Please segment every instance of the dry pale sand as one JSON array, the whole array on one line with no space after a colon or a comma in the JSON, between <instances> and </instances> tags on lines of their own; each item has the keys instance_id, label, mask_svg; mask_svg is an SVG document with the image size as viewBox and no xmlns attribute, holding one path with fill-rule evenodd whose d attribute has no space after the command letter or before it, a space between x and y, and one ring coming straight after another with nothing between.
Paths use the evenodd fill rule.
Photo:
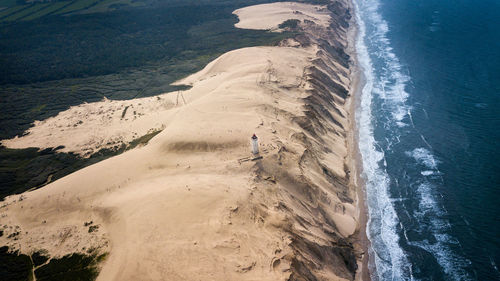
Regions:
<instances>
[{"instance_id":1,"label":"dry pale sand","mask_svg":"<svg viewBox=\"0 0 500 281\"><path fill-rule=\"evenodd\" d=\"M249 29L272 30L279 30L278 25L289 19L306 20L314 21L316 23L323 26L328 26L330 19L329 11L323 6L318 6L294 2L284 2L276 6L276 3L257 5L236 10L234 13L239 17L240 21L234 26L241 28Z\"/></svg>"},{"instance_id":2,"label":"dry pale sand","mask_svg":"<svg viewBox=\"0 0 500 281\"><path fill-rule=\"evenodd\" d=\"M209 64L201 71L179 82L193 86L190 90L130 101L105 101L73 107L53 118L37 123L27 136L3 142L10 147L50 147L64 145L66 150L87 154L110 143L130 140L155 128L165 128L146 145L80 170L37 190L7 198L0 209L1 224L5 229L0 244L27 254L43 249L54 257L92 249L109 253L97 280L313 280L353 280L360 249L350 241L358 229L358 202L350 174L349 117L349 99L342 90L350 88L350 70L335 57L328 55L316 40L322 31L336 34L335 42L347 43L345 29L328 29L331 20L323 7L300 4L276 3L245 8L236 11L244 28L274 28L289 17L304 15L313 22L302 23L309 36L297 47L251 47L228 52ZM254 132L259 136L262 159L251 161L250 138ZM99 226L98 231L90 233L84 223L90 221ZM20 232L16 240L7 238L12 231ZM125 106L130 106L122 119Z\"/></svg>"},{"instance_id":3,"label":"dry pale sand","mask_svg":"<svg viewBox=\"0 0 500 281\"><path fill-rule=\"evenodd\" d=\"M42 121L35 121L33 126L23 136L1 141L2 145L11 148L17 148L38 147L42 149L64 145L60 152L73 152L85 157L105 148L111 149L122 144L126 144L137 138L156 130L162 130L165 126L164 120L170 119L166 116L175 112L177 108L183 106L186 101L182 92L174 92L152 97L121 101L113 101L105 99L100 102L83 104L69 108L55 116Z\"/></svg>"}]
</instances>

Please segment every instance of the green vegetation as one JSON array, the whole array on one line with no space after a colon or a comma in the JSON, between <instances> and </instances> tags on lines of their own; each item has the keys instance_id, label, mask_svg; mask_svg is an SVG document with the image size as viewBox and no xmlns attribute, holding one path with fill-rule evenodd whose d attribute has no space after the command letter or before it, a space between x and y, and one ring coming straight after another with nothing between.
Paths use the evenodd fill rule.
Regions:
<instances>
[{"instance_id":1,"label":"green vegetation","mask_svg":"<svg viewBox=\"0 0 500 281\"><path fill-rule=\"evenodd\" d=\"M105 12L128 7L144 6L145 4L139 0L84 0L62 1L51 1L47 2L41 1L30 2L19 0L0 0L0 22L5 21L5 22L22 20L25 21L31 21L48 15L76 13L84 13ZM100 6L96 10L94 6ZM6 15L12 16L7 19ZM1 10L1 8L9 8L7 9ZM151 0L142 0L145 1L153 1Z\"/></svg>"},{"instance_id":2,"label":"green vegetation","mask_svg":"<svg viewBox=\"0 0 500 281\"><path fill-rule=\"evenodd\" d=\"M22 5L24 6L17 6L7 9L0 11L0 21L3 21L4 19L5 18L16 13L21 10L29 6L25 5L27 6Z\"/></svg>"},{"instance_id":3,"label":"green vegetation","mask_svg":"<svg viewBox=\"0 0 500 281\"><path fill-rule=\"evenodd\" d=\"M134 140L128 145L127 149L132 149L136 147L146 145L151 139L162 131L163 130L152 130L151 132L145 135Z\"/></svg>"},{"instance_id":4,"label":"green vegetation","mask_svg":"<svg viewBox=\"0 0 500 281\"><path fill-rule=\"evenodd\" d=\"M294 19L289 19L280 24L279 25L278 27L282 29L288 28L291 29L296 29L298 25L300 22L300 20Z\"/></svg>"},{"instance_id":5,"label":"green vegetation","mask_svg":"<svg viewBox=\"0 0 500 281\"><path fill-rule=\"evenodd\" d=\"M49 5L45 8L38 11L22 19L24 21L30 21L41 17L47 15L51 14L61 9L71 3L69 2L71 1L59 1L61 2L56 2Z\"/></svg>"},{"instance_id":6,"label":"green vegetation","mask_svg":"<svg viewBox=\"0 0 500 281\"><path fill-rule=\"evenodd\" d=\"M33 268L37 267L34 271L35 280L48 281L64 281L68 280L77 281L88 281L95 280L99 272L98 264L106 259L106 254L97 255L96 253L87 255L75 253L58 259L51 259L46 263L50 258L39 252L34 253L31 257L17 252L9 253L7 247L0 247L0 276L1 280L30 281L32 279Z\"/></svg>"},{"instance_id":7,"label":"green vegetation","mask_svg":"<svg viewBox=\"0 0 500 281\"><path fill-rule=\"evenodd\" d=\"M55 13L56 14L63 14L81 10L84 9L85 9L96 4L100 0L79 0L77 1L73 1L71 5L69 5L63 9Z\"/></svg>"},{"instance_id":8,"label":"green vegetation","mask_svg":"<svg viewBox=\"0 0 500 281\"><path fill-rule=\"evenodd\" d=\"M44 103L43 105L39 105L35 107L32 109L31 110L32 112L37 113L42 112L42 111L46 106Z\"/></svg>"},{"instance_id":9,"label":"green vegetation","mask_svg":"<svg viewBox=\"0 0 500 281\"><path fill-rule=\"evenodd\" d=\"M31 261L29 256L16 253L8 253L8 247L4 246L5 247L0 247L0 276L1 280L31 280L31 276L32 266Z\"/></svg>"},{"instance_id":10,"label":"green vegetation","mask_svg":"<svg viewBox=\"0 0 500 281\"><path fill-rule=\"evenodd\" d=\"M10 7L18 5L17 0L0 0L0 7Z\"/></svg>"},{"instance_id":11,"label":"green vegetation","mask_svg":"<svg viewBox=\"0 0 500 281\"><path fill-rule=\"evenodd\" d=\"M123 119L124 118L129 107L130 106L125 106L124 110L122 112L121 119Z\"/></svg>"},{"instance_id":12,"label":"green vegetation","mask_svg":"<svg viewBox=\"0 0 500 281\"><path fill-rule=\"evenodd\" d=\"M139 7L147 5L143 2L132 0L102 0L104 1L99 1L96 5L88 8L79 12L80 13L86 13L84 14L93 13L101 13L103 12L132 7Z\"/></svg>"},{"instance_id":13,"label":"green vegetation","mask_svg":"<svg viewBox=\"0 0 500 281\"><path fill-rule=\"evenodd\" d=\"M48 261L49 257L47 256L45 251L41 252L36 252L33 254L31 256L33 263L34 266L37 267L43 264L44 264Z\"/></svg>"},{"instance_id":14,"label":"green vegetation","mask_svg":"<svg viewBox=\"0 0 500 281\"><path fill-rule=\"evenodd\" d=\"M80 254L71 254L58 259L51 259L48 264L36 269L34 273L35 273L36 280L45 281L71 280L74 281L88 281L95 280L99 272L98 263L104 259L106 255L93 255L87 256Z\"/></svg>"},{"instance_id":15,"label":"green vegetation","mask_svg":"<svg viewBox=\"0 0 500 281\"><path fill-rule=\"evenodd\" d=\"M30 6L16 13L9 16L4 19L6 21L12 21L19 20L27 16L37 12L42 9L47 7L50 4L33 4L35 5L30 5Z\"/></svg>"},{"instance_id":16,"label":"green vegetation","mask_svg":"<svg viewBox=\"0 0 500 281\"><path fill-rule=\"evenodd\" d=\"M47 1L7 0L0 0L0 23L3 21L14 21L18 20L29 21L38 19L45 16L58 14L62 15L75 14L105 13L120 10L128 10L139 7L157 7L202 6L212 5L237 6L258 4L271 1L264 0L236 0L232 1L228 0L164 0L160 1L154 0L81 0L61 1L57 0ZM24 11L35 6L39 6L43 4L45 8L43 12L31 14L34 11ZM24 13L18 16L14 16L8 20L2 17L6 15L14 15L14 12ZM322 0L318 2L324 2L328 0ZM25 16L30 13L29 17Z\"/></svg>"}]
</instances>

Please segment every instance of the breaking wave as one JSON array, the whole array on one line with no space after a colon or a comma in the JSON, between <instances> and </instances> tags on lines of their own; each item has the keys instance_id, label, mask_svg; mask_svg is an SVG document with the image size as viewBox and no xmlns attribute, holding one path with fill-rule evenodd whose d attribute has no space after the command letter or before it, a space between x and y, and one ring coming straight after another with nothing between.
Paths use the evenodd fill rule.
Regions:
<instances>
[{"instance_id":1,"label":"breaking wave","mask_svg":"<svg viewBox=\"0 0 500 281\"><path fill-rule=\"evenodd\" d=\"M469 264L468 260L457 254L455 248L460 248L459 242L451 234L451 228L446 216L446 211L439 202L440 195L438 191L442 178L438 167L440 162L432 153L432 148L414 126L411 114L412 107L407 102L409 94L404 90L411 77L403 73L401 64L394 53L387 35L389 27L378 11L380 4L378 0L355 0L356 16L359 30L356 42L357 59L364 76L364 82L356 114L356 119L359 138L359 147L363 167L361 175L365 182L368 214L367 235L371 243L369 251L372 280L416 280L410 253L406 252L402 244L417 247L431 254L442 269L447 280L466 280L470 278L464 268ZM400 161L409 163L410 168L404 171L404 179L398 182L399 175L389 174L387 157L399 157ZM403 212L417 229L412 229L418 233L418 238L408 238L407 230L397 214ZM397 188L412 189L408 198L399 198L391 194L391 179ZM403 138L410 131L422 140L423 144L401 143ZM396 203L410 199L417 203L415 209L405 209L404 205ZM402 151L392 150L396 145L407 148Z\"/></svg>"},{"instance_id":2,"label":"breaking wave","mask_svg":"<svg viewBox=\"0 0 500 281\"><path fill-rule=\"evenodd\" d=\"M371 112L373 91L381 92L375 80L373 66L364 41L366 34L366 27L360 15L360 7L355 3L357 11L357 20L359 27L358 37L356 41L356 47L359 63L364 73L365 83L361 92L360 105L357 111L356 119L359 130L359 147L363 164L362 176L365 180L368 210L367 237L371 241L370 258L374 262L370 265L372 273L376 273L377 280L392 280L403 279L411 275L411 269L403 251L398 245L399 237L396 232L399 222L389 194L389 177L383 166L378 163L384 162L384 151L378 147L374 137ZM398 120L403 120L403 115L399 112L393 116ZM394 96L389 97L398 100L402 96ZM387 25L380 25L381 29L386 29Z\"/></svg>"}]
</instances>

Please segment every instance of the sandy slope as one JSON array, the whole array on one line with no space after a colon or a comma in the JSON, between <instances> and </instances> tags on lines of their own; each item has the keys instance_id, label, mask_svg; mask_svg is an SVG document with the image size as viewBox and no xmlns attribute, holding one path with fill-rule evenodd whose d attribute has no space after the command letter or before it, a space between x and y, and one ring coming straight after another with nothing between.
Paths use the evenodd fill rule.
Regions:
<instances>
[{"instance_id":1,"label":"sandy slope","mask_svg":"<svg viewBox=\"0 0 500 281\"><path fill-rule=\"evenodd\" d=\"M131 141L148 133L152 130L162 130L165 125L163 120L168 119L168 115L185 104L185 99L182 93L175 92L152 97L121 101L113 101L105 99L101 102L80 104L64 111L53 117L40 121L35 121L33 126L21 137L1 141L3 145L10 148L18 148L37 147L44 148L64 146L60 151L65 152L73 152L87 157L103 148L112 148Z\"/></svg>"},{"instance_id":2,"label":"sandy slope","mask_svg":"<svg viewBox=\"0 0 500 281\"><path fill-rule=\"evenodd\" d=\"M35 191L8 198L0 210L1 224L7 226L6 235L0 238L0 245L8 245L25 253L43 249L54 257L94 248L111 254L103 265L99 280L300 280L352 280L358 255L350 240L357 229L358 210L355 191L350 178L349 124L348 99L342 89L349 88L349 69L324 51L314 39L329 26L324 7L283 3L264 6L267 13L261 13L263 6L237 10L242 26L265 22L266 27L274 27L298 11L314 21L303 25L312 35L299 44L305 47L257 47L241 49L226 53L211 63L205 69L179 82L192 85L192 89L184 92L182 104L177 103L177 93L130 101L105 101L72 108L51 120L43 121L26 137L26 144L41 146L29 137L38 135L37 131L72 123L77 115L83 123L66 131L52 130L52 135L39 139L49 146L65 144L66 149L83 152L96 148L79 149L91 140L103 141L118 136L126 139L133 132L139 135L158 126L165 127L164 131L151 140L149 144L83 169ZM253 132L259 136L262 160L251 161L249 141ZM133 109L144 114L128 121L121 120L122 109L127 105L133 105ZM89 233L83 223L91 220L99 226L98 232ZM346 43L345 30L340 30L336 42ZM21 233L16 240L5 238L17 228ZM96 136L87 136L97 126ZM23 137L10 143L23 143Z\"/></svg>"},{"instance_id":3,"label":"sandy slope","mask_svg":"<svg viewBox=\"0 0 500 281\"><path fill-rule=\"evenodd\" d=\"M278 30L278 25L289 19L295 19L303 21L308 20L313 21L318 24L324 26L328 26L330 19L329 11L323 6L308 5L308 4L293 2L283 2L278 5L275 3L251 6L236 10L234 13L239 17L240 21L234 26L241 28L249 29L272 30Z\"/></svg>"}]
</instances>

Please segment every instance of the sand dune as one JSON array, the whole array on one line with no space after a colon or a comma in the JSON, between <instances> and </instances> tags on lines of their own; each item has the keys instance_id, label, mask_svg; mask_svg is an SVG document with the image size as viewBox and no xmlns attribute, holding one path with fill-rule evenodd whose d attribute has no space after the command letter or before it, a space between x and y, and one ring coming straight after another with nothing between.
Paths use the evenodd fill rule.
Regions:
<instances>
[{"instance_id":1,"label":"sand dune","mask_svg":"<svg viewBox=\"0 0 500 281\"><path fill-rule=\"evenodd\" d=\"M283 2L278 5L276 3L257 5L236 10L234 13L238 16L240 20L235 26L241 28L250 29L273 30L279 30L278 25L289 19L306 20L312 21L321 26L328 26L330 19L329 11L326 7L294 2Z\"/></svg>"},{"instance_id":2,"label":"sand dune","mask_svg":"<svg viewBox=\"0 0 500 281\"><path fill-rule=\"evenodd\" d=\"M179 105L176 93L129 101L106 101L74 107L53 118L37 123L28 136L4 142L11 147L65 145L67 150L85 154L116 138L127 140L158 127L165 129L146 145L78 171L37 190L7 198L0 210L3 225L18 227L21 233L16 240L0 237L0 244L28 253L42 249L56 257L93 248L100 252L110 252L97 280L353 280L360 249L351 240L358 228L357 198L351 174L349 91L350 72L342 53L330 54L324 49L334 43L346 47L348 31L331 23L349 20L343 17L331 19L324 7L301 4L276 3L270 5L245 8L235 12L240 18L240 27L272 29L298 11L312 22L301 23L307 35L296 41L301 47L263 47L246 48L228 52L209 64L201 71L177 82L194 86L190 90L182 92L183 102ZM250 152L250 138L254 132L259 138L262 159L254 160ZM91 233L83 224L92 220L100 229ZM332 35L331 44L320 40L321 33ZM83 123L68 127L80 118ZM125 106L129 106L125 116L121 118ZM58 126L66 126L67 130L57 130ZM100 146L92 145L91 141L99 142ZM134 119L129 112L137 111Z\"/></svg>"}]
</instances>

